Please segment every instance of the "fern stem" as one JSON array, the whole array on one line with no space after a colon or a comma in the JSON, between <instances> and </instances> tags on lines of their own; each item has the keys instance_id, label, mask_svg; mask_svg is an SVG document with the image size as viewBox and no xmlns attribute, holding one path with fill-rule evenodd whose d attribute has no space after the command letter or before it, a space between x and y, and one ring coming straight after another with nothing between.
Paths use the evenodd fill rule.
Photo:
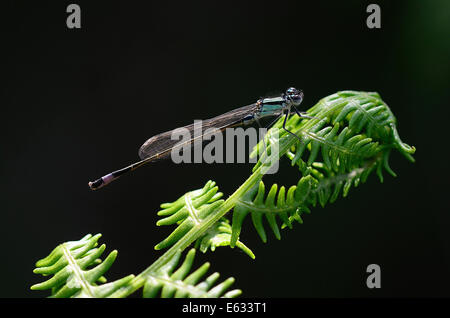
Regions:
<instances>
[{"instance_id":1,"label":"fern stem","mask_svg":"<svg viewBox=\"0 0 450 318\"><path fill-rule=\"evenodd\" d=\"M150 266L132 280L129 285L120 289L110 296L113 297L126 297L142 287L145 282L145 277L157 272L171 259L173 258L175 254L184 250L194 242L214 224L235 206L239 199L261 179L261 166L222 204L218 209L212 213L200 223L197 224L177 242L161 256Z\"/></svg>"},{"instance_id":2,"label":"fern stem","mask_svg":"<svg viewBox=\"0 0 450 318\"><path fill-rule=\"evenodd\" d=\"M82 290L90 297L95 297L94 294L90 288L90 284L84 280L84 276L80 273L79 268L76 261L66 246L63 245L62 248L64 255L68 262L76 278L77 282L81 284L82 286Z\"/></svg>"},{"instance_id":3,"label":"fern stem","mask_svg":"<svg viewBox=\"0 0 450 318\"><path fill-rule=\"evenodd\" d=\"M128 286L123 287L110 296L121 298L126 297L142 287L145 282L145 277L159 271L169 260L173 258L176 253L181 252L187 248L213 225L235 206L241 197L261 180L262 176L261 171L263 167L267 170L268 167L263 165L259 166L245 182L220 206L200 223L197 224L177 242L151 265L131 281ZM285 154L296 141L295 137L287 136L280 141L279 156L280 157ZM296 132L298 133L304 129L314 124L314 120L306 122L308 123Z\"/></svg>"}]
</instances>

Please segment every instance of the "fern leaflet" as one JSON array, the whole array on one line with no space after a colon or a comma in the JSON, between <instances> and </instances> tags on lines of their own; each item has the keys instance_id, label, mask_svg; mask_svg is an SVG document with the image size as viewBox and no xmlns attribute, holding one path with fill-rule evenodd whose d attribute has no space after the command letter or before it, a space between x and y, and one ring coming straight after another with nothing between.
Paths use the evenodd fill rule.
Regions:
<instances>
[{"instance_id":1,"label":"fern leaflet","mask_svg":"<svg viewBox=\"0 0 450 318\"><path fill-rule=\"evenodd\" d=\"M44 290L51 289L52 293L51 297L59 298L76 297L74 298L89 297L100 298L107 297L128 283L133 279L134 275L130 275L110 283L106 283L106 278L102 275L111 267L117 256L117 251L112 251L103 262L99 258L106 248L104 244L99 247L97 242L101 234L93 236L89 234L78 241L72 241L61 244L54 249L47 257L37 262L34 273L46 276L53 275L51 278L44 282L32 286L31 290Z\"/></svg>"}]
</instances>

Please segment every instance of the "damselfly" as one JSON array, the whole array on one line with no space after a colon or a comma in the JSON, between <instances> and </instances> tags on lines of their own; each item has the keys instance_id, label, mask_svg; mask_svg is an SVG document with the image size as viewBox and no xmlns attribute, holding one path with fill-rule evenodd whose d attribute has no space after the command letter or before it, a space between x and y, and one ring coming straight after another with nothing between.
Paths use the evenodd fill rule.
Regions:
<instances>
[{"instance_id":1,"label":"damselfly","mask_svg":"<svg viewBox=\"0 0 450 318\"><path fill-rule=\"evenodd\" d=\"M250 105L239 108L202 122L202 131L191 134L192 138L183 142L178 141L171 138L173 130L153 136L144 143L139 150L139 156L141 160L126 167L108 174L98 179L93 182L89 182L89 187L93 190L98 189L117 179L121 176L140 167L144 164L162 159L167 158L174 148L178 148L185 147L194 143L196 139L204 137L205 131L212 128L218 131L222 131L227 128L250 124L262 118L270 116L277 116L273 123L284 114L283 129L289 133L300 139L300 138L286 128L286 122L292 109L299 116L305 118L313 118L308 116L303 112L299 112L296 106L300 105L303 99L303 92L295 88L291 87L286 90L286 92L275 97L262 98ZM190 132L194 132L194 124L182 127Z\"/></svg>"}]
</instances>

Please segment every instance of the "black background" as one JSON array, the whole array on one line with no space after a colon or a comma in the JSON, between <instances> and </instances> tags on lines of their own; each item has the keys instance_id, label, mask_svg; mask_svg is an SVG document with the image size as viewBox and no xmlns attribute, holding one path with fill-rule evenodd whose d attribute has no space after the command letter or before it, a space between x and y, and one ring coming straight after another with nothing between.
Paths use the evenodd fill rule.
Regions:
<instances>
[{"instance_id":1,"label":"black background","mask_svg":"<svg viewBox=\"0 0 450 318\"><path fill-rule=\"evenodd\" d=\"M149 165L97 192L90 191L87 182L136 160L138 147L152 135L251 103L263 95L295 86L305 91L303 107L310 108L321 98L342 89L378 91L397 117L399 133L403 141L418 148L414 165L397 153L391 155L391 166L399 177L385 176L384 185L373 174L367 182L325 208L314 208L303 224L282 232L282 240L278 242L270 231L268 243L262 244L248 217L240 237L256 254L255 262L238 250L220 248L213 253L198 254L196 265L210 260L213 270L236 278L235 287L242 288L245 297L432 297L450 295L450 237L448 233L450 222L447 206L448 180L446 171L448 147L446 131L449 105L450 5L449 1L376 1L381 7L382 29L367 29L366 1L226 2L165 2L141 3L81 2L82 29L66 28L66 2L40 2L32 4L3 4L2 50L6 55L3 59L1 159L2 239L2 297L44 297L47 293L30 291L29 287L43 279L32 273L35 261L45 256L60 242L79 239L87 233L102 233L108 250L117 249L120 255L107 276L111 280L142 271L163 253L152 248L170 233L171 228L156 227L158 204L171 201L213 178L227 197L251 174L251 164L173 164L170 160ZM370 290L366 287L366 266L373 263L380 264L382 272L382 289ZM296 183L299 177L286 161L282 161L279 173L269 180L289 186Z\"/></svg>"}]
</instances>

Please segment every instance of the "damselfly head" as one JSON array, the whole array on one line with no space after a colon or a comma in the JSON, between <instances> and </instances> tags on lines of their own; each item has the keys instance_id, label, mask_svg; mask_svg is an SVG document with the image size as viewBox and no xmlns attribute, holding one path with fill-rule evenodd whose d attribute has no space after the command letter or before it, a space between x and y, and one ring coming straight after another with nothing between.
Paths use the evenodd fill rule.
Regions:
<instances>
[{"instance_id":1,"label":"damselfly head","mask_svg":"<svg viewBox=\"0 0 450 318\"><path fill-rule=\"evenodd\" d=\"M287 89L285 95L286 93L287 98L291 100L295 106L296 106L300 105L303 99L303 95L304 96L302 91L297 89L293 87L291 87Z\"/></svg>"}]
</instances>

